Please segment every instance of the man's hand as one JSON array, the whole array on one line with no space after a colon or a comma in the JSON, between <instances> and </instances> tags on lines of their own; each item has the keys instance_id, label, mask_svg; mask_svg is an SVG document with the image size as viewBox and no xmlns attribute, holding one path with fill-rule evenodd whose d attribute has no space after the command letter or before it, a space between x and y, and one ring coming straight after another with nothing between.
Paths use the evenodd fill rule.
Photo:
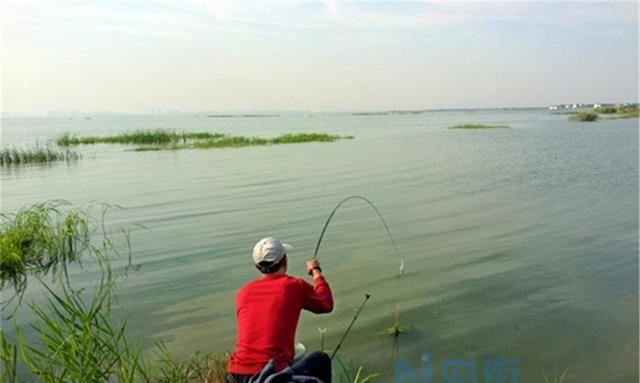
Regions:
<instances>
[{"instance_id":1,"label":"man's hand","mask_svg":"<svg viewBox=\"0 0 640 383\"><path fill-rule=\"evenodd\" d=\"M322 275L319 263L317 259L313 259L313 260L307 262L307 269L309 274L313 276L314 280L315 279L319 277L322 276Z\"/></svg>"}]
</instances>

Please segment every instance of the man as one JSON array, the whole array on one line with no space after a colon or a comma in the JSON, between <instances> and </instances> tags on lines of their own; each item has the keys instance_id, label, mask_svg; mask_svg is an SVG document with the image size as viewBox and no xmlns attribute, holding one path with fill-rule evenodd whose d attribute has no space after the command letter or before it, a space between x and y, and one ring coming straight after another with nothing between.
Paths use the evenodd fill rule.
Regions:
<instances>
[{"instance_id":1,"label":"man","mask_svg":"<svg viewBox=\"0 0 640 383\"><path fill-rule=\"evenodd\" d=\"M248 283L238 291L235 303L236 307L238 334L236 350L229 358L226 378L228 383L245 383L255 374L261 371L272 358L275 363L275 370L280 371L292 365L294 354L294 338L301 310L305 309L318 314L331 312L333 308L333 300L331 291L317 260L307 261L307 269L314 281L313 286L301 279L295 278L287 275L287 259L286 252L292 249L290 245L281 243L277 238L268 237L258 241L253 250L253 260L255 265L262 274L261 278ZM293 366L297 374L317 376L322 382L330 382L330 360L326 354L318 352L312 354L300 363Z\"/></svg>"}]
</instances>

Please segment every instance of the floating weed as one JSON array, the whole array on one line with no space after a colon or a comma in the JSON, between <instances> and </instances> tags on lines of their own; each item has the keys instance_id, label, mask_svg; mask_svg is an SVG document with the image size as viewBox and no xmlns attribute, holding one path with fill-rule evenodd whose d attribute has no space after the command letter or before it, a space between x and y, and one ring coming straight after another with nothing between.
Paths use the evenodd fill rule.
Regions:
<instances>
[{"instance_id":1,"label":"floating weed","mask_svg":"<svg viewBox=\"0 0 640 383\"><path fill-rule=\"evenodd\" d=\"M457 125L449 127L449 129L505 129L510 128L509 126L505 125L494 125L474 124L459 124L461 125Z\"/></svg>"},{"instance_id":2,"label":"floating weed","mask_svg":"<svg viewBox=\"0 0 640 383\"><path fill-rule=\"evenodd\" d=\"M71 161L80 159L81 155L75 151L71 150L62 150L49 146L41 146L37 145L30 148L4 148L0 149L0 166L9 166L33 163L47 163L59 161Z\"/></svg>"},{"instance_id":3,"label":"floating weed","mask_svg":"<svg viewBox=\"0 0 640 383\"><path fill-rule=\"evenodd\" d=\"M411 327L402 327L400 320L400 313L399 304L397 304L395 310L394 320L392 326L383 330L379 331L380 336L381 335L399 337L400 334L409 331Z\"/></svg>"}]
</instances>

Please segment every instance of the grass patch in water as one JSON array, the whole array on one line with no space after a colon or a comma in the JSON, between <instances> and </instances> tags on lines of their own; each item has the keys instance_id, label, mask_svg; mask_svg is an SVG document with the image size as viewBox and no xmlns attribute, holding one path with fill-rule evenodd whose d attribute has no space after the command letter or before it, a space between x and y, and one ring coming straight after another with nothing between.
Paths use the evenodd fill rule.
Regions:
<instances>
[{"instance_id":1,"label":"grass patch in water","mask_svg":"<svg viewBox=\"0 0 640 383\"><path fill-rule=\"evenodd\" d=\"M331 142L341 139L353 139L353 136L342 136L319 133L286 134L273 138L234 136L217 133L202 132L180 133L160 129L158 130L139 130L114 136L96 137L92 136L84 137L73 136L67 133L59 137L55 142L61 146L68 146L84 144L97 144L101 143L116 144L135 144L140 145L132 151L148 151L171 150L194 148L216 148L239 147L314 142Z\"/></svg>"},{"instance_id":2,"label":"grass patch in water","mask_svg":"<svg viewBox=\"0 0 640 383\"><path fill-rule=\"evenodd\" d=\"M184 144L176 143L168 145L158 145L140 146L132 150L135 151L147 151L170 150L188 149L192 148L201 149L226 148L234 148L252 146L258 146L315 142L332 142L342 139L353 139L353 136L344 136L332 135L321 133L303 133L301 134L287 134L271 138L219 135L218 137L201 140L195 140Z\"/></svg>"},{"instance_id":3,"label":"grass patch in water","mask_svg":"<svg viewBox=\"0 0 640 383\"><path fill-rule=\"evenodd\" d=\"M197 141L193 143L193 148L216 148L235 147L256 146L265 145L269 144L269 140L261 138L254 137L234 136L226 136L217 139L213 139L202 141Z\"/></svg>"},{"instance_id":4,"label":"grass patch in water","mask_svg":"<svg viewBox=\"0 0 640 383\"><path fill-rule=\"evenodd\" d=\"M384 330L379 331L380 336L381 335L398 337L402 333L409 331L410 327L402 327L400 324L400 317L399 305L396 305L396 309L395 314L394 321L391 327L383 329Z\"/></svg>"},{"instance_id":5,"label":"grass patch in water","mask_svg":"<svg viewBox=\"0 0 640 383\"><path fill-rule=\"evenodd\" d=\"M14 291L13 297L8 302L3 302L2 307L6 306L15 297L21 298L26 289L28 276L33 275L37 277L50 275L55 279L59 277L67 278L67 266L72 262L78 263L85 252L100 251L100 255L118 253L110 247L111 241L101 224L91 219L92 206L82 209L63 210L64 201L52 201L22 208L14 213L0 213L0 291L11 287ZM103 246L99 250L91 244L90 239L100 228L104 237ZM103 205L102 210L103 218L110 206Z\"/></svg>"},{"instance_id":6,"label":"grass patch in water","mask_svg":"<svg viewBox=\"0 0 640 383\"><path fill-rule=\"evenodd\" d=\"M494 125L474 124L459 124L461 125L457 125L449 127L449 129L503 129L510 128L509 126L505 125Z\"/></svg>"},{"instance_id":7,"label":"grass patch in water","mask_svg":"<svg viewBox=\"0 0 640 383\"><path fill-rule=\"evenodd\" d=\"M581 112L577 114L570 117L571 121L586 122L592 122L598 120L599 117L598 114L591 112Z\"/></svg>"},{"instance_id":8,"label":"grass patch in water","mask_svg":"<svg viewBox=\"0 0 640 383\"><path fill-rule=\"evenodd\" d=\"M0 166L9 166L34 163L47 163L61 161L71 161L80 159L81 155L75 151L71 150L62 150L49 146L39 146L37 145L30 148L4 148L0 149Z\"/></svg>"},{"instance_id":9,"label":"grass patch in water","mask_svg":"<svg viewBox=\"0 0 640 383\"><path fill-rule=\"evenodd\" d=\"M117 135L100 137L96 136L78 137L67 133L57 138L56 143L61 146L68 146L84 144L98 144L102 143L113 144L130 144L147 145L158 144L163 145L171 143L176 143L181 141L185 143L189 140L215 139L225 136L219 133L199 132L190 132L177 133L169 130L161 129L153 130L138 130Z\"/></svg>"}]
</instances>

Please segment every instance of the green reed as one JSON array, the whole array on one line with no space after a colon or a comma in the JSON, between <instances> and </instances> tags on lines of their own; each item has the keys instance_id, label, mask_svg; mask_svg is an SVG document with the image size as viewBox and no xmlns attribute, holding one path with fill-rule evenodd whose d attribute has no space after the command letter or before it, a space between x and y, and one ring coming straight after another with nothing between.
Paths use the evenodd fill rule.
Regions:
<instances>
[{"instance_id":1,"label":"green reed","mask_svg":"<svg viewBox=\"0 0 640 383\"><path fill-rule=\"evenodd\" d=\"M0 290L7 288L13 288L15 296L20 297L26 288L28 274L39 276L51 273L55 277L60 275L61 270L66 276L67 265L72 262L78 262L82 254L88 249L90 237L93 230L88 210L75 209L65 212L61 210L63 201L54 201L26 207L14 213L0 213Z\"/></svg>"},{"instance_id":2,"label":"green reed","mask_svg":"<svg viewBox=\"0 0 640 383\"><path fill-rule=\"evenodd\" d=\"M181 142L185 143L190 140L198 140L219 138L225 135L217 133L201 132L188 132L178 133L170 130L162 129L156 129L154 130L138 130L112 136L93 136L79 137L66 133L56 139L56 143L60 146L68 146L84 144L98 144L102 143L111 144L136 144L140 145L167 144Z\"/></svg>"},{"instance_id":3,"label":"green reed","mask_svg":"<svg viewBox=\"0 0 640 383\"><path fill-rule=\"evenodd\" d=\"M142 130L111 136L97 137L93 136L83 137L74 136L67 133L57 138L56 143L60 146L70 146L84 144L134 144L139 145L133 151L147 151L170 150L197 148L205 149L210 148L221 148L255 146L312 142L332 142L339 139L353 139L353 136L342 136L317 133L286 134L273 138L268 138L237 136L205 132L178 133L162 129L155 130Z\"/></svg>"},{"instance_id":4,"label":"green reed","mask_svg":"<svg viewBox=\"0 0 640 383\"><path fill-rule=\"evenodd\" d=\"M554 368L554 372L552 376L548 376L545 371L546 370L542 370L543 380L544 378L545 383L563 383L568 373L568 370L564 370L563 372L559 374L556 368L555 370Z\"/></svg>"},{"instance_id":5,"label":"green reed","mask_svg":"<svg viewBox=\"0 0 640 383\"><path fill-rule=\"evenodd\" d=\"M365 373L364 366L355 367L350 363L340 357L336 357L335 360L338 368L336 373L334 374L336 379L334 381L341 383L367 383L372 381L381 374L377 373Z\"/></svg>"},{"instance_id":6,"label":"green reed","mask_svg":"<svg viewBox=\"0 0 640 383\"><path fill-rule=\"evenodd\" d=\"M138 151L146 151L169 150L186 149L195 148L200 149L223 148L235 148L251 146L259 146L315 142L333 142L340 139L353 139L353 136L341 136L318 133L305 133L301 134L287 134L271 138L220 135L214 138L195 140L190 143L182 144L175 144L164 146L160 145L140 146L133 150Z\"/></svg>"},{"instance_id":7,"label":"green reed","mask_svg":"<svg viewBox=\"0 0 640 383\"><path fill-rule=\"evenodd\" d=\"M380 331L379 333L380 335L393 336L397 338L402 333L406 332L411 328L401 326L400 317L400 313L399 304L397 304L395 310L394 320L391 326Z\"/></svg>"},{"instance_id":8,"label":"green reed","mask_svg":"<svg viewBox=\"0 0 640 383\"><path fill-rule=\"evenodd\" d=\"M591 122L595 121L599 119L599 117L597 113L589 112L581 112L577 114L570 117L571 121L586 122Z\"/></svg>"},{"instance_id":9,"label":"green reed","mask_svg":"<svg viewBox=\"0 0 640 383\"><path fill-rule=\"evenodd\" d=\"M449 127L449 129L505 129L510 127L506 125L494 125L474 124L459 124L461 125L457 125Z\"/></svg>"},{"instance_id":10,"label":"green reed","mask_svg":"<svg viewBox=\"0 0 640 383\"><path fill-rule=\"evenodd\" d=\"M28 148L0 148L0 166L10 166L34 163L47 163L59 161L71 161L80 159L81 155L75 151L71 150L62 150L49 146L43 146L38 145Z\"/></svg>"}]
</instances>

